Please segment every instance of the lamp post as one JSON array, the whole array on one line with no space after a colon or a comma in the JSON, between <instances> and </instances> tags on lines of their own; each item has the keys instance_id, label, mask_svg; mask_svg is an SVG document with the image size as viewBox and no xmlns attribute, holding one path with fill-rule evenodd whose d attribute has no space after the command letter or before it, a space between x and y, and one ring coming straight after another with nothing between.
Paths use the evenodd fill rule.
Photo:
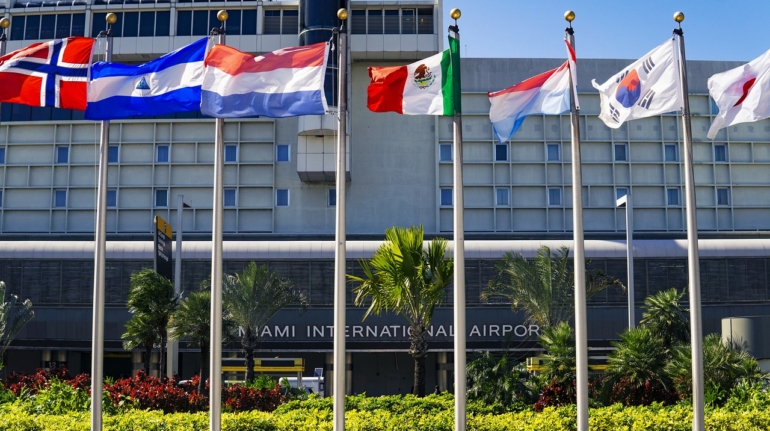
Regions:
<instances>
[{"instance_id":1,"label":"lamp post","mask_svg":"<svg viewBox=\"0 0 770 431\"><path fill-rule=\"evenodd\" d=\"M632 330L635 326L634 283L633 239L633 218L632 199L630 191L625 195L617 200L617 208L626 208L626 231L627 253L627 272L628 306L628 328Z\"/></svg>"},{"instance_id":2,"label":"lamp post","mask_svg":"<svg viewBox=\"0 0 770 431\"><path fill-rule=\"evenodd\" d=\"M0 56L5 55L6 51L6 40L7 42L6 30L10 25L10 19L6 17L0 18Z\"/></svg>"},{"instance_id":3,"label":"lamp post","mask_svg":"<svg viewBox=\"0 0 770 431\"><path fill-rule=\"evenodd\" d=\"M176 297L181 296L181 274L182 252L183 211L184 208L191 208L191 204L184 202L184 195L178 195L177 212L177 229L175 241L176 243L176 250L174 280L174 292ZM178 340L172 338L169 330L167 348L167 377L171 378L178 373Z\"/></svg>"}]
</instances>

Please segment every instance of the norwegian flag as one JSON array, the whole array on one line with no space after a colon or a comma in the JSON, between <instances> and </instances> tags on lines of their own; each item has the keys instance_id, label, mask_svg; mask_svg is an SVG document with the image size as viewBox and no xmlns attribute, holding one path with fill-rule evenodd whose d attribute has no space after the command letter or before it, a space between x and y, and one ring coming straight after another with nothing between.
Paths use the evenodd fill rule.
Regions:
<instances>
[{"instance_id":1,"label":"norwegian flag","mask_svg":"<svg viewBox=\"0 0 770 431\"><path fill-rule=\"evenodd\" d=\"M61 39L33 44L27 47L10 53L0 58L0 102L14 103L42 107L53 107L80 110L85 110L87 101L87 80L94 39L82 37L72 37L65 39Z\"/></svg>"}]
</instances>

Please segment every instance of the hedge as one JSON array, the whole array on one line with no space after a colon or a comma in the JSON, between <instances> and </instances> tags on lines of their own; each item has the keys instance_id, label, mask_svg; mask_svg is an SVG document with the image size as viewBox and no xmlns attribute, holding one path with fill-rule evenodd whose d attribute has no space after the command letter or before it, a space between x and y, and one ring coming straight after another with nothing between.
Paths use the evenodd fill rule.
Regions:
<instances>
[{"instance_id":1,"label":"hedge","mask_svg":"<svg viewBox=\"0 0 770 431\"><path fill-rule=\"evenodd\" d=\"M671 407L624 407L617 405L590 410L590 429L598 431L689 431L691 427L691 408L682 405ZM332 431L332 413L325 409L314 410L304 409L291 411L270 413L260 412L222 413L223 431ZM453 431L453 412L449 410L427 414L419 412L395 413L383 410L351 410L346 413L346 429L352 431ZM574 406L559 408L547 408L541 413L529 412L469 415L466 429L476 431L538 431L543 430L564 431L576 429L576 410ZM104 416L104 431L208 431L208 417L205 412L164 414L158 411L131 411L124 413ZM20 431L87 431L91 425L88 412L63 415L36 415L27 413L16 406L7 406L0 411L0 429ZM770 411L753 409L742 411L731 411L727 409L709 409L706 416L706 430L725 431L770 430Z\"/></svg>"}]
</instances>

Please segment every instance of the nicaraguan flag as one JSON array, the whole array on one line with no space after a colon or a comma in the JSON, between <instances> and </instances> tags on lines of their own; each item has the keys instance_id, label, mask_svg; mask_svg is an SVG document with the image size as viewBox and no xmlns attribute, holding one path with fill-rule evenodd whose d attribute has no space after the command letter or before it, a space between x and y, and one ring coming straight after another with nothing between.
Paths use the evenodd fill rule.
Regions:
<instances>
[{"instance_id":1,"label":"nicaraguan flag","mask_svg":"<svg viewBox=\"0 0 770 431\"><path fill-rule=\"evenodd\" d=\"M328 44L324 42L306 46L286 48L259 56L244 53L226 45L215 45L206 56L200 107L203 114L219 118L262 116L276 118L309 115L321 115L326 113L327 107L323 89L328 53Z\"/></svg>"},{"instance_id":2,"label":"nicaraguan flag","mask_svg":"<svg viewBox=\"0 0 770 431\"><path fill-rule=\"evenodd\" d=\"M565 40L567 46L568 60L559 67L530 78L503 90L488 93L490 104L490 119L499 142L504 143L518 130L527 116L536 115L558 115L570 110L570 75L574 79L576 75L575 66L576 62L575 53L569 42Z\"/></svg>"},{"instance_id":3,"label":"nicaraguan flag","mask_svg":"<svg viewBox=\"0 0 770 431\"><path fill-rule=\"evenodd\" d=\"M85 119L102 120L118 119L136 116L152 116L199 110L201 98L201 84L203 80L203 63L208 39L204 38L145 64L137 66L115 63L97 62L92 65Z\"/></svg>"}]
</instances>

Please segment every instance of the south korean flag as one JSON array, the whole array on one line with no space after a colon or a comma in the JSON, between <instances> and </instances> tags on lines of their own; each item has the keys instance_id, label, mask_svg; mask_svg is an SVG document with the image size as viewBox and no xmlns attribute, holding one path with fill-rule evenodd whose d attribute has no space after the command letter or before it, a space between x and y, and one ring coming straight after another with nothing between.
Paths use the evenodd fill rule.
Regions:
<instances>
[{"instance_id":1,"label":"south korean flag","mask_svg":"<svg viewBox=\"0 0 770 431\"><path fill-rule=\"evenodd\" d=\"M618 129L626 121L653 116L681 109L682 105L679 74L675 45L673 38L656 48L602 84L597 84L595 79L591 82L600 94L601 113L599 117L609 128Z\"/></svg>"}]
</instances>

